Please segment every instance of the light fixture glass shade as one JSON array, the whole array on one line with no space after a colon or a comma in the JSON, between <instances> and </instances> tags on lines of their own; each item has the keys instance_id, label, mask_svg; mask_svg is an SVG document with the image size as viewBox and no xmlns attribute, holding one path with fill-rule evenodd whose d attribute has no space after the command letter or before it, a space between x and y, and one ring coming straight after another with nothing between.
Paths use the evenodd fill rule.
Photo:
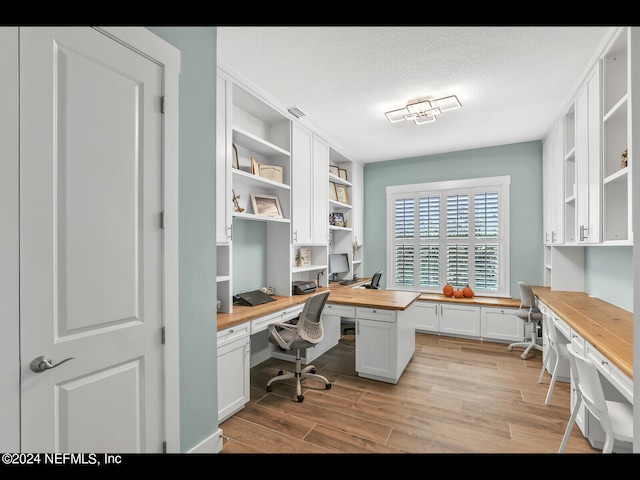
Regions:
<instances>
[{"instance_id":1,"label":"light fixture glass shade","mask_svg":"<svg viewBox=\"0 0 640 480\"><path fill-rule=\"evenodd\" d=\"M411 104L407 104L406 109L411 113L421 114L421 113L431 109L432 107L431 103L428 101L422 101Z\"/></svg>"},{"instance_id":2,"label":"light fixture glass shade","mask_svg":"<svg viewBox=\"0 0 640 480\"><path fill-rule=\"evenodd\" d=\"M419 125L427 123L435 122L437 119L435 115L418 115L414 120L415 125Z\"/></svg>"},{"instance_id":3,"label":"light fixture glass shade","mask_svg":"<svg viewBox=\"0 0 640 480\"><path fill-rule=\"evenodd\" d=\"M405 108L387 112L385 114L388 119L391 123L393 123L405 120L405 116L408 114L408 110Z\"/></svg>"},{"instance_id":4,"label":"light fixture glass shade","mask_svg":"<svg viewBox=\"0 0 640 480\"><path fill-rule=\"evenodd\" d=\"M409 104L404 108L386 112L385 115L392 124L404 120L409 121L413 121L418 125L426 123L430 123L436 121L436 116L445 111L461 108L461 105L456 96L454 95L437 99L416 101Z\"/></svg>"},{"instance_id":5,"label":"light fixture glass shade","mask_svg":"<svg viewBox=\"0 0 640 480\"><path fill-rule=\"evenodd\" d=\"M432 100L432 103L442 111L442 112L456 109L461 108L461 104L455 95L450 96L435 100Z\"/></svg>"}]
</instances>

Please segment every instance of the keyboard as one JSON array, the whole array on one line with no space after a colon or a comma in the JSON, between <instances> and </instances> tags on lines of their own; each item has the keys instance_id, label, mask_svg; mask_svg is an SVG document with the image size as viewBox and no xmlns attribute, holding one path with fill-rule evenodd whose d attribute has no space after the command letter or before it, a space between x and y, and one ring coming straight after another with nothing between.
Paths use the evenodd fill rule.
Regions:
<instances>
[{"instance_id":1,"label":"keyboard","mask_svg":"<svg viewBox=\"0 0 640 480\"><path fill-rule=\"evenodd\" d=\"M342 285L350 285L359 281L358 279L353 279L349 280L343 280L339 282L341 286Z\"/></svg>"}]
</instances>

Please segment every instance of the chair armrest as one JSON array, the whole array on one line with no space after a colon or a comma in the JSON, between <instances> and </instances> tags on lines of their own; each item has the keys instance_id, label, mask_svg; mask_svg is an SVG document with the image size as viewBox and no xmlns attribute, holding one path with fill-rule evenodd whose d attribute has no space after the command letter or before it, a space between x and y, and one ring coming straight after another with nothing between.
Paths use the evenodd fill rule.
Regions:
<instances>
[{"instance_id":1,"label":"chair armrest","mask_svg":"<svg viewBox=\"0 0 640 480\"><path fill-rule=\"evenodd\" d=\"M271 335L275 338L277 342L280 347L286 350L290 349L293 342L293 338L290 342L285 341L280 334L279 330L289 330L297 333L297 326L287 322L277 322L268 325L268 329Z\"/></svg>"}]
</instances>

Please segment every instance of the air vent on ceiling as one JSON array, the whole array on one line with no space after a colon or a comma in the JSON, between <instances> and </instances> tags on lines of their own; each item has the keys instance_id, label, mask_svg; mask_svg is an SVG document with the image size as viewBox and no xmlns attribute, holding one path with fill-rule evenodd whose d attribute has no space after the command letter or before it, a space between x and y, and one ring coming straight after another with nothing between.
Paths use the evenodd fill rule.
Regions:
<instances>
[{"instance_id":1,"label":"air vent on ceiling","mask_svg":"<svg viewBox=\"0 0 640 480\"><path fill-rule=\"evenodd\" d=\"M300 118L306 115L304 112L303 112L298 108L294 106L288 108L289 113L290 113L297 118Z\"/></svg>"}]
</instances>

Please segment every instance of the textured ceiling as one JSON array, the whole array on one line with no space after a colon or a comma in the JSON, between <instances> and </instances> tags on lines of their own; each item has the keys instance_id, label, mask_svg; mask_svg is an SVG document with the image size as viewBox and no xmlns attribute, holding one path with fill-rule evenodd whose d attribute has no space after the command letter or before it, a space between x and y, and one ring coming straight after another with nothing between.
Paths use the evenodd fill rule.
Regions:
<instances>
[{"instance_id":1,"label":"textured ceiling","mask_svg":"<svg viewBox=\"0 0 640 480\"><path fill-rule=\"evenodd\" d=\"M307 115L300 120L323 136L339 151L357 161L365 163L539 140L565 109L596 57L597 52L613 32L613 27L370 27L262 26L258 27L218 27L217 50L218 65L282 109L295 105ZM423 125L408 122L390 123L383 113L402 107L414 99L443 97L457 94L463 108L441 114L436 122Z\"/></svg>"}]
</instances>

